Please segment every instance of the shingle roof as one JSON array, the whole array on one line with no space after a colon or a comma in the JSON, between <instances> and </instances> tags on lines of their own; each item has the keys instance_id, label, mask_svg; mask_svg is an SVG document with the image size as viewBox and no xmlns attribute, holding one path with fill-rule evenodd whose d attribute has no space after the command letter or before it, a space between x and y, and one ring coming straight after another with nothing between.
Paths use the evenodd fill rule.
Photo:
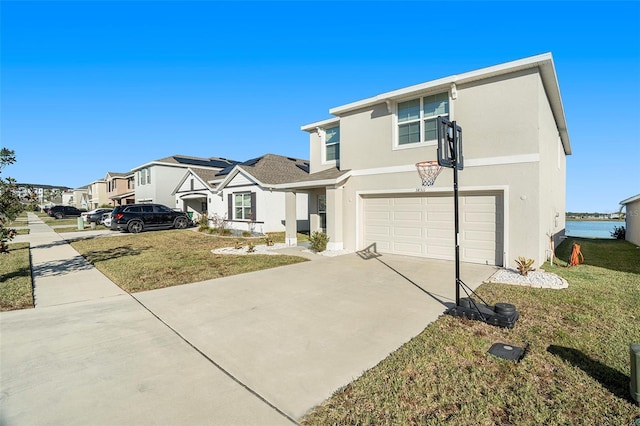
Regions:
<instances>
[{"instance_id":1,"label":"shingle roof","mask_svg":"<svg viewBox=\"0 0 640 426\"><path fill-rule=\"evenodd\" d=\"M220 178L216 178L217 170L203 169L193 168L195 169L191 169L191 171L203 180L209 187L213 188L217 185L211 184L210 181L215 180Z\"/></svg>"},{"instance_id":2,"label":"shingle roof","mask_svg":"<svg viewBox=\"0 0 640 426\"><path fill-rule=\"evenodd\" d=\"M221 169L237 164L240 162L219 157L213 157L205 158L180 155L176 154L171 156L156 160L154 161L156 162L178 164L189 166L196 166L213 167Z\"/></svg>"},{"instance_id":3,"label":"shingle roof","mask_svg":"<svg viewBox=\"0 0 640 426\"><path fill-rule=\"evenodd\" d=\"M266 154L266 155L249 160L237 165L240 168L264 184L279 184L303 180L309 176L309 164L308 160L299 159L272 154ZM228 175L234 167L230 167L217 174L218 177Z\"/></svg>"}]
</instances>

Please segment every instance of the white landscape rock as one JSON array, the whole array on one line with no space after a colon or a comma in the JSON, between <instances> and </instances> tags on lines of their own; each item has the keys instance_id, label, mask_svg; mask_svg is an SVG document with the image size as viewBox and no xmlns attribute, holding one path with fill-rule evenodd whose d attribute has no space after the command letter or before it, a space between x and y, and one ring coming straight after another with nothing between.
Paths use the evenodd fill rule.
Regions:
<instances>
[{"instance_id":1,"label":"white landscape rock","mask_svg":"<svg viewBox=\"0 0 640 426\"><path fill-rule=\"evenodd\" d=\"M541 269L529 272L527 276L523 276L516 270L507 268L503 268L496 272L484 282L491 283L500 283L525 286L537 288L563 289L568 287L568 282L555 274L547 272Z\"/></svg>"}]
</instances>

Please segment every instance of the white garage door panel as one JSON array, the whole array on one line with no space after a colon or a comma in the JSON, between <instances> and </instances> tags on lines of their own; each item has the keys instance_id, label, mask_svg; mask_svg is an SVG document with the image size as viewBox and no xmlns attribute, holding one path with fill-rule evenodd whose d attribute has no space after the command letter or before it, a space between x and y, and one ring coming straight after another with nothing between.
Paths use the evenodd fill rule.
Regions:
<instances>
[{"instance_id":1,"label":"white garage door panel","mask_svg":"<svg viewBox=\"0 0 640 426\"><path fill-rule=\"evenodd\" d=\"M418 211L414 212L410 211L395 211L392 216L394 221L413 221L420 222L422 219L422 212Z\"/></svg>"},{"instance_id":2,"label":"white garage door panel","mask_svg":"<svg viewBox=\"0 0 640 426\"><path fill-rule=\"evenodd\" d=\"M378 251L443 259L454 259L454 208L452 196L417 194L403 194L394 196L375 196L363 197L364 239L365 246L375 243ZM493 193L463 194L459 197L460 222L460 252L462 261L494 265L500 265L502 261L503 242L502 231L502 195Z\"/></svg>"}]
</instances>

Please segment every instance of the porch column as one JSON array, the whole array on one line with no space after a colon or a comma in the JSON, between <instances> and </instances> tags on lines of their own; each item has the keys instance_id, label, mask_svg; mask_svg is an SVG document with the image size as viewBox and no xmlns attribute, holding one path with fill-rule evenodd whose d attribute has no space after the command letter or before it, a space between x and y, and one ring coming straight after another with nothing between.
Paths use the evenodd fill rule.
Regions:
<instances>
[{"instance_id":1,"label":"porch column","mask_svg":"<svg viewBox=\"0 0 640 426\"><path fill-rule=\"evenodd\" d=\"M343 187L333 188L327 187L326 192L326 228L329 239L327 246L327 250L343 250L343 201Z\"/></svg>"},{"instance_id":2,"label":"porch column","mask_svg":"<svg viewBox=\"0 0 640 426\"><path fill-rule=\"evenodd\" d=\"M285 191L285 242L287 246L297 246L297 220L296 193L292 191Z\"/></svg>"}]
</instances>

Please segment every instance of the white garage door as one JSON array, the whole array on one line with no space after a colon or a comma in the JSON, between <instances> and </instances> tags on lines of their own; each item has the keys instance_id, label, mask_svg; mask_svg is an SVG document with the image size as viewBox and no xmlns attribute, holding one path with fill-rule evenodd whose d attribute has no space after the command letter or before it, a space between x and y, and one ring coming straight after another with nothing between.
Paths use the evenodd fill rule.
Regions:
<instances>
[{"instance_id":1,"label":"white garage door","mask_svg":"<svg viewBox=\"0 0 640 426\"><path fill-rule=\"evenodd\" d=\"M454 259L455 254L454 233L454 210L453 195L417 194L405 195L363 196L363 234L365 247L375 243L377 251L389 253L444 259ZM461 261L501 266L503 257L503 200L500 193L463 193L459 197L460 255Z\"/></svg>"}]
</instances>

